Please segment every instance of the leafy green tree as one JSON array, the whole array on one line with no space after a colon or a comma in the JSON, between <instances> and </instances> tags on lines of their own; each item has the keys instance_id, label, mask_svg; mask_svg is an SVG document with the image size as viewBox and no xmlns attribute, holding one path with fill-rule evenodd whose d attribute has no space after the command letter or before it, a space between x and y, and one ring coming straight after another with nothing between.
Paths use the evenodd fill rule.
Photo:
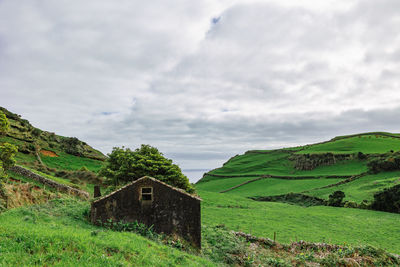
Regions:
<instances>
[{"instance_id":1,"label":"leafy green tree","mask_svg":"<svg viewBox=\"0 0 400 267\"><path fill-rule=\"evenodd\" d=\"M16 161L14 157L15 155L18 151L16 146L8 143L3 143L5 144L0 145L0 162L2 163L2 167L4 170L8 170L11 167L15 165Z\"/></svg>"},{"instance_id":2,"label":"leafy green tree","mask_svg":"<svg viewBox=\"0 0 400 267\"><path fill-rule=\"evenodd\" d=\"M9 129L10 125L8 120L5 114L0 110L0 135L4 135Z\"/></svg>"},{"instance_id":3,"label":"leafy green tree","mask_svg":"<svg viewBox=\"0 0 400 267\"><path fill-rule=\"evenodd\" d=\"M14 145L7 143L3 143L5 144L0 144L0 178L6 177L6 170L15 165L15 161L14 157L17 152L17 147ZM4 135L9 129L9 122L7 118L4 113L0 110L0 135Z\"/></svg>"},{"instance_id":4,"label":"leafy green tree","mask_svg":"<svg viewBox=\"0 0 400 267\"><path fill-rule=\"evenodd\" d=\"M189 182L188 178L184 175L178 165L174 164L171 159L166 159L160 151L156 148L149 145L141 145L141 147L133 151L128 148L124 148L114 147L107 160L105 166L101 169L100 174L106 177L109 182L115 185L119 185L134 181L143 176L150 176L171 185L182 189L190 193L194 193L194 189Z\"/></svg>"}]
</instances>

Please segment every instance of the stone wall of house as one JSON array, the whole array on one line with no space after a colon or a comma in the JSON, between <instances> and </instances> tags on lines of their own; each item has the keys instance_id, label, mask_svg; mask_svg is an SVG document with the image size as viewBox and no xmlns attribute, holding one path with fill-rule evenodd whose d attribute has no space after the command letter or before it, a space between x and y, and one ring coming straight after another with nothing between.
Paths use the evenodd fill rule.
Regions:
<instances>
[{"instance_id":1,"label":"stone wall of house","mask_svg":"<svg viewBox=\"0 0 400 267\"><path fill-rule=\"evenodd\" d=\"M16 173L39 182L45 185L46 186L51 187L57 190L58 191L62 192L81 197L85 199L89 199L89 195L87 192L71 187L67 185L61 184L49 179L48 179L33 172L20 166L15 166L11 168L11 171L13 171Z\"/></svg>"},{"instance_id":2,"label":"stone wall of house","mask_svg":"<svg viewBox=\"0 0 400 267\"><path fill-rule=\"evenodd\" d=\"M152 178L142 178L134 183L124 187L117 191L109 195L92 202L91 213L91 219L92 223L98 224L106 221L110 219L115 222L119 221L128 222L138 221L154 228L155 232L169 234L167 235L175 234L187 240L199 248L201 247L201 219L200 200L189 195L181 192L165 184L152 180ZM153 198L150 202L141 200L141 187L152 187L153 193Z\"/></svg>"}]
</instances>

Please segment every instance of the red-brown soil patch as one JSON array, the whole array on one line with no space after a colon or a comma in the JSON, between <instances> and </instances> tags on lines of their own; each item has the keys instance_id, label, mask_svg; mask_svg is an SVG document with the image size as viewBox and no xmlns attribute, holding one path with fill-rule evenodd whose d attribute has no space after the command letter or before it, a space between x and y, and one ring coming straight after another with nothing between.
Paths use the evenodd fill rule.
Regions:
<instances>
[{"instance_id":1,"label":"red-brown soil patch","mask_svg":"<svg viewBox=\"0 0 400 267\"><path fill-rule=\"evenodd\" d=\"M21 183L21 181L17 179L15 179L12 177L7 178L11 181L19 183Z\"/></svg>"},{"instance_id":2,"label":"red-brown soil patch","mask_svg":"<svg viewBox=\"0 0 400 267\"><path fill-rule=\"evenodd\" d=\"M44 156L55 157L59 157L55 152L47 150L40 150L40 153L44 155Z\"/></svg>"}]
</instances>

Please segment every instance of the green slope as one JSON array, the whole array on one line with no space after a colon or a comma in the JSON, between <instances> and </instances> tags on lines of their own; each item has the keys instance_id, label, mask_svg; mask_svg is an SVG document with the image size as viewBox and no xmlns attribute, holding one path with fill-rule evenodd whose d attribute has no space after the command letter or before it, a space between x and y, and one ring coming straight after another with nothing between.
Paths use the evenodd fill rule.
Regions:
<instances>
[{"instance_id":1,"label":"green slope","mask_svg":"<svg viewBox=\"0 0 400 267\"><path fill-rule=\"evenodd\" d=\"M400 214L396 214L367 210L340 208L321 206L308 208L281 203L265 202L259 202L231 194L223 194L198 190L203 200L202 209L202 223L209 225L223 224L230 229L241 231L255 235L272 238L274 233L277 232L277 241L285 243L297 240L304 240L314 242L325 242L339 244L362 245L368 244L386 249L391 252L400 254L400 247L398 227L400 223Z\"/></svg>"},{"instance_id":2,"label":"green slope","mask_svg":"<svg viewBox=\"0 0 400 267\"><path fill-rule=\"evenodd\" d=\"M356 135L337 137L327 142L293 148L274 150L255 150L233 157L221 167L208 173L195 185L203 200L202 216L204 224L225 224L227 228L271 238L276 231L278 241L285 243L302 239L308 241L360 245L370 244L400 254L399 233L397 229L400 222L400 215L367 210L321 206L307 207L282 203L252 201L247 197L284 195L292 192L305 194L325 199L336 190L345 191L346 200L360 203L364 200L372 201L374 193L400 183L400 171L384 172L373 174L368 174L367 162L375 155L400 150L400 139L398 134L382 133L369 133ZM300 170L295 168L298 155L304 159L312 159L311 155L324 159L328 152L339 158L343 155L350 154L347 159L325 163L309 170ZM366 156L359 157L360 151ZM276 177L264 177L268 174ZM232 189L222 193L217 193L228 189ZM347 176L355 176L348 180ZM308 177L308 179L298 179Z\"/></svg>"},{"instance_id":3,"label":"green slope","mask_svg":"<svg viewBox=\"0 0 400 267\"><path fill-rule=\"evenodd\" d=\"M43 131L33 126L26 120L2 107L0 107L0 110L5 113L10 123L10 128L6 136L0 136L0 143L5 142L17 145L19 151L16 157L19 164L33 166L39 156L44 164L48 167L67 170L78 170L84 166L90 170L97 171L101 168L102 164L106 157L102 153L76 138L60 136L51 132ZM49 157L49 153L54 155Z\"/></svg>"},{"instance_id":4,"label":"green slope","mask_svg":"<svg viewBox=\"0 0 400 267\"><path fill-rule=\"evenodd\" d=\"M65 199L63 200L55 200L43 205L14 209L0 214L0 266L107 266L216 266L207 260L149 240L133 233L111 231L88 224L83 214L87 213L89 203Z\"/></svg>"},{"instance_id":5,"label":"green slope","mask_svg":"<svg viewBox=\"0 0 400 267\"><path fill-rule=\"evenodd\" d=\"M371 175L367 175L349 183L344 184L333 187L321 189L315 189L311 190L306 194L322 198L327 199L329 195L338 190L342 191L346 194L345 200L354 201L358 203L362 202L364 200L372 201L374 193L381 191L385 188L393 186L400 183L400 171L395 171Z\"/></svg>"},{"instance_id":6,"label":"green slope","mask_svg":"<svg viewBox=\"0 0 400 267\"><path fill-rule=\"evenodd\" d=\"M294 179L301 178L348 178L354 175L359 175L367 172L368 155L373 155L400 150L400 138L398 134L378 132L338 137L326 142L292 148L273 150L253 150L234 157L229 160L221 167L208 172L197 184L199 189L217 192L225 190L249 180L271 174L275 178L282 176ZM311 195L325 198L334 191L341 190L350 193L346 200L359 201L366 199L371 200L372 194L394 184L390 181L379 181L387 178L384 174L375 174L351 183L327 189L317 190L318 188L339 182L339 180L327 180L309 181L263 180L241 186L229 192L229 194L236 194L244 196L268 196L293 192L312 191ZM343 160L337 160L333 163L316 165L316 167L307 170L296 168L296 156L307 157L311 154L321 158L329 153L339 156L349 154L348 158ZM373 186L369 188L360 186L364 183L380 184L377 186ZM367 158L359 158L359 152L365 154ZM357 191L352 187L358 187Z\"/></svg>"},{"instance_id":7,"label":"green slope","mask_svg":"<svg viewBox=\"0 0 400 267\"><path fill-rule=\"evenodd\" d=\"M262 153L246 152L245 154L234 157L224 164L223 167L215 169L207 173L198 183L219 179L209 175L214 175L231 177L238 176L255 176L266 175L289 176L317 176L315 177L337 175L337 176L354 175L367 171L366 161L359 160L355 157L351 160L337 162L335 165L319 166L312 170L297 170L294 166L294 162L290 160L291 153L278 150L267 154Z\"/></svg>"},{"instance_id":8,"label":"green slope","mask_svg":"<svg viewBox=\"0 0 400 267\"><path fill-rule=\"evenodd\" d=\"M305 147L305 149L296 153L302 154L311 153L324 153L328 152L335 153L356 153L361 152L366 154L379 153L385 153L391 151L400 151L400 137L390 137L386 135L376 134L365 134L346 138L346 137L337 138L332 141L321 144L318 144Z\"/></svg>"},{"instance_id":9,"label":"green slope","mask_svg":"<svg viewBox=\"0 0 400 267\"><path fill-rule=\"evenodd\" d=\"M339 182L344 179L323 179L325 178L317 179L291 180L285 180L279 179L269 178L267 179L262 179L242 186L227 192L227 194L233 194L241 196L249 197L258 196L269 196L285 194L290 192L297 193L307 190L310 188L316 188L321 187Z\"/></svg>"},{"instance_id":10,"label":"green slope","mask_svg":"<svg viewBox=\"0 0 400 267\"><path fill-rule=\"evenodd\" d=\"M16 156L17 164L37 172L41 175L61 183L82 189L86 191L92 192L95 184L102 185L102 178L96 174L103 165L103 163L106 158L102 153L76 138L60 136L50 132L44 131L34 127L26 120L0 106L0 111L4 112L10 123L10 128L6 135L0 136L0 143L7 142L17 146L18 152Z\"/></svg>"},{"instance_id":11,"label":"green slope","mask_svg":"<svg viewBox=\"0 0 400 267\"><path fill-rule=\"evenodd\" d=\"M229 189L233 187L241 184L247 181L249 181L258 178L258 176L252 176L248 177L239 177L229 178L210 180L212 181L200 183L196 185L196 188L204 191L217 192L221 192L221 191Z\"/></svg>"}]
</instances>

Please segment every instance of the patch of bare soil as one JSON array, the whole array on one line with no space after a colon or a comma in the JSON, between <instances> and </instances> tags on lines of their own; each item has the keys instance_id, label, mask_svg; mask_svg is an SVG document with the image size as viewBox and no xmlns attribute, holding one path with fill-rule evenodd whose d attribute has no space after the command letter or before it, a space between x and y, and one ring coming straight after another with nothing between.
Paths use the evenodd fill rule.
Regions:
<instances>
[{"instance_id":1,"label":"patch of bare soil","mask_svg":"<svg viewBox=\"0 0 400 267\"><path fill-rule=\"evenodd\" d=\"M45 156L54 157L59 157L55 152L47 150L42 150L44 149L40 150L40 153Z\"/></svg>"}]
</instances>

